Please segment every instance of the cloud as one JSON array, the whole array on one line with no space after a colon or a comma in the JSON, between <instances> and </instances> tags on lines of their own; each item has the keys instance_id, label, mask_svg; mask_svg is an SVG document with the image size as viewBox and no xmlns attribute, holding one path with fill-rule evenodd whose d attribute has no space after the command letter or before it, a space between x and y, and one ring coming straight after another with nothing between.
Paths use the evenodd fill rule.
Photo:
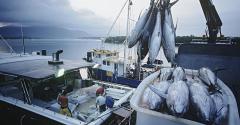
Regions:
<instances>
[{"instance_id":1,"label":"cloud","mask_svg":"<svg viewBox=\"0 0 240 125\"><path fill-rule=\"evenodd\" d=\"M82 30L94 35L106 35L108 29L117 15L125 1L126 0L0 0L0 26L13 25L17 25L22 24L25 26L52 26L68 28L69 29ZM199 0L180 0L177 4L172 7L172 12L174 19L174 24L178 17L178 22L177 35L201 35L205 34L206 22ZM240 25L238 24L240 21L240 16L238 16L240 11L239 4L240 6L240 0L233 0L229 1L225 0L213 0L216 8L222 20L223 24L222 29L222 33L227 36L240 36ZM149 6L149 0L133 0L131 19L137 20L140 12ZM126 10L123 14L118 21L119 26L115 26L116 30L115 32L119 32L119 28L125 35L126 25Z\"/></svg>"},{"instance_id":2,"label":"cloud","mask_svg":"<svg viewBox=\"0 0 240 125\"><path fill-rule=\"evenodd\" d=\"M85 31L95 35L106 35L103 33L107 31L108 24L109 22L103 18L100 17L90 10L84 9L76 11L75 11L71 8L70 3L66 0L1 0L0 3L0 20L1 24L16 25L23 24L21 25L28 26L50 26L61 27L65 28Z\"/></svg>"},{"instance_id":3,"label":"cloud","mask_svg":"<svg viewBox=\"0 0 240 125\"><path fill-rule=\"evenodd\" d=\"M180 0L177 4L172 7L172 12L174 19L175 22L177 18L179 19L177 31L177 35L191 35L189 34L197 35L201 35L205 34L206 24L206 20L203 13L199 0ZM238 0L230 0L232 1L224 0L213 0L213 2L218 13L223 23L222 29L222 33L227 36L240 36L240 25L238 24L240 21L240 16L238 16L240 11L239 4L240 6L240 1Z\"/></svg>"}]
</instances>

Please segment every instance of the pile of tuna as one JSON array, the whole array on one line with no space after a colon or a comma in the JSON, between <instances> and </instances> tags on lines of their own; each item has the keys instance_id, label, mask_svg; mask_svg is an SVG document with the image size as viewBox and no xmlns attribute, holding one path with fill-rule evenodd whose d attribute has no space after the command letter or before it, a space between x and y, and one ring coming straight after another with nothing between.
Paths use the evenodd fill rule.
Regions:
<instances>
[{"instance_id":1,"label":"pile of tuna","mask_svg":"<svg viewBox=\"0 0 240 125\"><path fill-rule=\"evenodd\" d=\"M138 49L137 53L139 59L143 60L149 52L149 56L148 61L149 63L153 63L158 55L161 45L163 46L163 50L166 58L170 62L174 63L175 55L175 39L176 35L175 33L176 27L174 27L173 22L171 11L171 7L179 0L177 0L174 2L170 3L170 0L155 0L151 0L150 6L139 18L134 28L133 29L131 34L128 40L128 47L131 48L136 45L138 45Z\"/></svg>"},{"instance_id":2,"label":"pile of tuna","mask_svg":"<svg viewBox=\"0 0 240 125\"><path fill-rule=\"evenodd\" d=\"M206 124L226 124L228 111L227 101L226 100L227 98L225 93L218 85L219 81L217 77L210 69L206 68L202 68L198 70L198 75L186 75L184 69L180 67L174 69L170 68L166 68L162 69L160 74L156 81L147 88L146 89L143 95L142 102L143 106L152 110L158 111L176 116L177 117L181 117L199 122Z\"/></svg>"}]
</instances>

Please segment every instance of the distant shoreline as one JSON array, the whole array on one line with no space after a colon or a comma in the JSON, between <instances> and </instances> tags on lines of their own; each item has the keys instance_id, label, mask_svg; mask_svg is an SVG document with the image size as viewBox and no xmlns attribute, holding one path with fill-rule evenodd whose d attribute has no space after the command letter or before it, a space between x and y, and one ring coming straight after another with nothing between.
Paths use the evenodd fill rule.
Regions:
<instances>
[{"instance_id":1,"label":"distant shoreline","mask_svg":"<svg viewBox=\"0 0 240 125\"><path fill-rule=\"evenodd\" d=\"M179 45L184 43L188 43L192 42L193 39L207 40L207 38L205 37L200 37L194 36L190 35L192 36L177 36L176 39L176 44ZM105 43L117 44L121 44L125 41L126 37L127 36L115 36L113 37L109 37L105 39ZM104 38L105 37L89 37L85 36L87 37L70 38L51 38L35 37L26 37L28 36L24 37L24 39L98 39L100 40ZM240 37L223 37L225 38L221 38L221 40L225 40L232 39L230 40L234 43L240 44ZM4 39L22 39L22 37L21 37L17 36L19 37L4 37Z\"/></svg>"},{"instance_id":2,"label":"distant shoreline","mask_svg":"<svg viewBox=\"0 0 240 125\"><path fill-rule=\"evenodd\" d=\"M194 40L200 40L201 42L201 40L205 41L203 40L207 41L208 38L206 37L201 37L190 35L192 36L177 36L176 39L176 44L178 45L186 43L189 43L193 41ZM105 43L121 44L125 41L126 36L117 36L115 37L110 37L106 38ZM216 39L222 41L226 41L230 39L232 39L230 40L234 43L240 44L240 37L224 37L222 38L221 38Z\"/></svg>"},{"instance_id":3,"label":"distant shoreline","mask_svg":"<svg viewBox=\"0 0 240 125\"><path fill-rule=\"evenodd\" d=\"M36 37L24 37L24 39L100 39L103 37L85 37L71 38L50 38ZM22 37L4 37L4 39L22 39Z\"/></svg>"}]
</instances>

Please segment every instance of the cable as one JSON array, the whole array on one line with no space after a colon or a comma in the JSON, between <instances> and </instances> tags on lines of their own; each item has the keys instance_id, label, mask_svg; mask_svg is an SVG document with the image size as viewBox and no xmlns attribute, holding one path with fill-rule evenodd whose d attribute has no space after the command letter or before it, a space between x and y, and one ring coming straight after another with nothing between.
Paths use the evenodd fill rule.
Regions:
<instances>
[{"instance_id":1,"label":"cable","mask_svg":"<svg viewBox=\"0 0 240 125\"><path fill-rule=\"evenodd\" d=\"M116 23L122 12L129 0L126 0L126 1L120 11L117 16L114 20L114 21L109 30L106 36L106 39L108 37Z\"/></svg>"},{"instance_id":2,"label":"cable","mask_svg":"<svg viewBox=\"0 0 240 125\"><path fill-rule=\"evenodd\" d=\"M7 46L10 50L12 52L10 53L15 53L14 49L11 47L1 34L0 35L0 36L2 40Z\"/></svg>"}]
</instances>

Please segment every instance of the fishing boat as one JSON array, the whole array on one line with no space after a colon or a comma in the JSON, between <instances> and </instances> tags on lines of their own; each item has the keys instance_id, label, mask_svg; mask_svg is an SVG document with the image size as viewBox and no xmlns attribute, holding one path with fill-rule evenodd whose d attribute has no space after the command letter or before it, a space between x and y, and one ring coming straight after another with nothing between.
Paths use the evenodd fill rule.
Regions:
<instances>
[{"instance_id":1,"label":"fishing boat","mask_svg":"<svg viewBox=\"0 0 240 125\"><path fill-rule=\"evenodd\" d=\"M160 60L155 60L154 64L150 64L146 63L146 60L137 60L138 57L137 57L136 53L132 53L133 50L134 52L134 48L132 49L128 48L129 31L130 27L130 21L132 21L130 18L131 7L133 3L132 2L131 0L126 0L120 11L115 19L106 36L106 37L102 38L102 43L100 48L94 49L91 50L87 52L85 60L88 62L94 63L95 65L94 67L89 69L93 79L103 81L115 83L123 85L125 85L136 88L138 86L142 79L146 78L149 75L154 72L161 67L163 62ZM106 44L105 42L112 30L123 11L125 7L126 9L127 7L127 26L126 35L125 39L121 45L122 45L124 50L123 53L123 57L120 56L120 50L116 50L108 49L107 50L105 46Z\"/></svg>"},{"instance_id":2,"label":"fishing boat","mask_svg":"<svg viewBox=\"0 0 240 125\"><path fill-rule=\"evenodd\" d=\"M142 79L146 78L149 75L158 69L162 66L160 61L155 63L154 65L151 65L144 63L141 66L141 71L140 76L136 77L136 64L129 60L126 61L128 62L124 62L124 59L119 56L119 52L114 50L113 51L109 50L99 49L93 49L87 53L87 57L86 60L87 62L91 62L95 64L95 66L88 68L91 73L92 80L93 79L108 82L115 83L123 85L126 85L135 88L138 86ZM127 66L124 68L125 64Z\"/></svg>"},{"instance_id":3,"label":"fishing boat","mask_svg":"<svg viewBox=\"0 0 240 125\"><path fill-rule=\"evenodd\" d=\"M83 62L76 62L68 60L60 60L59 55L62 51L61 50L52 55L55 57L41 55L6 53L0 53L0 112L1 122L8 124L72 124L70 125L100 124L108 118L116 108L122 107L122 104L127 101L135 89L129 87L88 80L86 68L93 66L95 64ZM114 104L113 108L109 108L102 112L99 112L96 107L96 89L101 86L105 88L105 95L114 98ZM63 90L67 91L68 105L69 109L72 115L72 117L64 115L59 112L60 106L57 100L58 95Z\"/></svg>"}]
</instances>

